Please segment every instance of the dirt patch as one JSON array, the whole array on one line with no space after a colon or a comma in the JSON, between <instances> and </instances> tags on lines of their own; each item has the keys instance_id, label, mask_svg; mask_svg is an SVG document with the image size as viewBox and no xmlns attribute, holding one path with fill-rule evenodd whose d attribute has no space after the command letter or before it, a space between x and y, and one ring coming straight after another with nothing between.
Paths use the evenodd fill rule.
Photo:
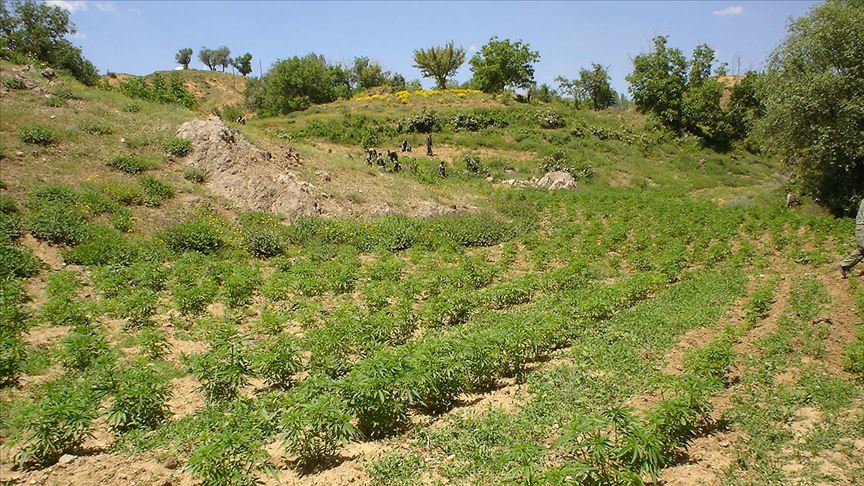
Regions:
<instances>
[{"instance_id":1,"label":"dirt patch","mask_svg":"<svg viewBox=\"0 0 864 486\"><path fill-rule=\"evenodd\" d=\"M206 188L248 210L258 210L281 214L289 218L323 212L318 202L320 195L313 185L299 179L296 174L287 170L289 163L288 158L259 149L250 143L242 134L226 125L217 117L211 117L205 120L195 120L182 124L177 131L178 136L192 142L192 150L185 160L186 165L202 169L207 172Z\"/></svg>"},{"instance_id":2,"label":"dirt patch","mask_svg":"<svg viewBox=\"0 0 864 486\"><path fill-rule=\"evenodd\" d=\"M204 396L199 389L199 382L193 377L189 375L174 379L170 382L173 393L171 399L168 403L169 408L175 419L178 419L192 414L202 407L205 402Z\"/></svg>"},{"instance_id":3,"label":"dirt patch","mask_svg":"<svg viewBox=\"0 0 864 486\"><path fill-rule=\"evenodd\" d=\"M829 274L822 274L818 276L824 284L831 298L831 303L826 310L830 317L824 318L830 333L826 338L826 355L824 359L824 365L829 373L845 377L850 375L844 370L843 362L846 346L857 339L856 326L864 324L856 311L853 297L849 291L848 282L840 279L832 264Z\"/></svg>"},{"instance_id":4,"label":"dirt patch","mask_svg":"<svg viewBox=\"0 0 864 486\"><path fill-rule=\"evenodd\" d=\"M663 469L660 475L660 483L668 486L677 485L683 486L698 485L721 485L720 477L725 469L730 466L734 458L734 449L733 445L739 439L734 432L719 432L694 439L687 448L688 462Z\"/></svg>"},{"instance_id":5,"label":"dirt patch","mask_svg":"<svg viewBox=\"0 0 864 486\"><path fill-rule=\"evenodd\" d=\"M0 469L3 480L15 484L34 484L55 486L90 486L94 485L109 486L169 486L191 486L196 483L178 469L170 469L155 459L155 452L137 455L113 454L100 454L79 456L65 455L61 457L58 463L46 469L35 471L15 471Z\"/></svg>"},{"instance_id":6,"label":"dirt patch","mask_svg":"<svg viewBox=\"0 0 864 486\"><path fill-rule=\"evenodd\" d=\"M667 363L663 370L664 373L676 376L682 374L684 370L683 358L690 351L705 345L716 335L717 331L715 327L701 327L688 330L680 339L676 346L665 355L664 359Z\"/></svg>"}]
</instances>

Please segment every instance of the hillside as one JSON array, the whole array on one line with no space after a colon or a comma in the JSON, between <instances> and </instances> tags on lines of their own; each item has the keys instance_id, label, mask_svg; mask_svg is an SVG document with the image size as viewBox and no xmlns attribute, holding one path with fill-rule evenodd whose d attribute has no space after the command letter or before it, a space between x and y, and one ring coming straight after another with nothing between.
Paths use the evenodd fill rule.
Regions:
<instances>
[{"instance_id":1,"label":"hillside","mask_svg":"<svg viewBox=\"0 0 864 486\"><path fill-rule=\"evenodd\" d=\"M247 77L216 71L193 70L158 71L148 76L144 76L145 79L151 79L153 75L158 73L164 77L179 76L183 81L185 86L197 97L202 100L197 109L203 113L208 114L219 108L243 105L245 100L244 95ZM103 77L109 85L116 88L125 80L129 79L132 75L121 73L113 73Z\"/></svg>"},{"instance_id":2,"label":"hillside","mask_svg":"<svg viewBox=\"0 0 864 486\"><path fill-rule=\"evenodd\" d=\"M464 90L363 95L276 118L251 118L243 125L202 120L211 108L237 103L241 78L203 71L179 72L202 101L196 110L125 97L116 90L87 88L64 76L50 83L35 71L0 63L0 285L0 477L12 484L383 484L772 484L856 484L864 481L864 285L860 271L841 281L835 265L852 246L853 220L832 218L813 204L783 208L784 169L778 160L738 150L722 154L652 128L642 115L627 111L578 112L563 103L530 105ZM396 150L404 139L414 150L398 153L401 172L367 166L363 146ZM579 189L547 191L536 182L552 168L574 174ZM299 187L304 207L272 215L259 209ZM433 156L425 150L425 129L433 129ZM442 160L448 177L437 175Z\"/></svg>"}]
</instances>

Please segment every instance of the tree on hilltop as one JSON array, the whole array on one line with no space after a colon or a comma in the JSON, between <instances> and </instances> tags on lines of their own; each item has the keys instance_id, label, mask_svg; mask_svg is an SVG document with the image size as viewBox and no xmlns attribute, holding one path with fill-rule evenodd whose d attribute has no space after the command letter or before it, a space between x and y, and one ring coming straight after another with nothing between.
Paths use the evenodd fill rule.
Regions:
<instances>
[{"instance_id":1,"label":"tree on hilltop","mask_svg":"<svg viewBox=\"0 0 864 486\"><path fill-rule=\"evenodd\" d=\"M188 69L190 64L193 52L192 48L181 48L175 56L175 59L178 64L182 65L184 69Z\"/></svg>"},{"instance_id":2,"label":"tree on hilltop","mask_svg":"<svg viewBox=\"0 0 864 486\"><path fill-rule=\"evenodd\" d=\"M251 63L252 57L251 53L246 53L236 57L230 62L240 73L244 77L252 72L252 68Z\"/></svg>"},{"instance_id":3,"label":"tree on hilltop","mask_svg":"<svg viewBox=\"0 0 864 486\"><path fill-rule=\"evenodd\" d=\"M199 50L198 58L209 70L214 71L218 63L215 62L214 57L214 50L204 47Z\"/></svg>"},{"instance_id":4,"label":"tree on hilltop","mask_svg":"<svg viewBox=\"0 0 864 486\"><path fill-rule=\"evenodd\" d=\"M520 41L513 42L509 39L500 40L496 37L492 37L469 61L473 74L472 84L487 93L500 93L506 88L515 88L528 89L534 82L534 71L533 64L539 61L540 57L539 52L531 50L529 45Z\"/></svg>"},{"instance_id":5,"label":"tree on hilltop","mask_svg":"<svg viewBox=\"0 0 864 486\"><path fill-rule=\"evenodd\" d=\"M447 86L447 80L454 75L465 60L465 50L461 47L455 47L452 41L444 46L434 46L427 49L418 49L414 51L414 67L420 70L423 77L434 78L438 89L445 89Z\"/></svg>"},{"instance_id":6,"label":"tree on hilltop","mask_svg":"<svg viewBox=\"0 0 864 486\"><path fill-rule=\"evenodd\" d=\"M214 66L221 66L224 73L226 69L231 63L230 50L227 46L222 46L212 52L212 61Z\"/></svg>"}]
</instances>

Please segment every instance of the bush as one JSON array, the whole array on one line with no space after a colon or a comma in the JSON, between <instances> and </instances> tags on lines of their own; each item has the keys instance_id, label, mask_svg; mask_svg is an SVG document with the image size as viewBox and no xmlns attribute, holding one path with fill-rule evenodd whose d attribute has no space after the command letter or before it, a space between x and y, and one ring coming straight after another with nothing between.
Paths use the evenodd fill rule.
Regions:
<instances>
[{"instance_id":1,"label":"bush","mask_svg":"<svg viewBox=\"0 0 864 486\"><path fill-rule=\"evenodd\" d=\"M684 357L684 364L686 371L705 381L713 388L722 388L726 382L726 378L735 355L732 345L726 342L718 341L714 341L700 348L688 352Z\"/></svg>"},{"instance_id":2,"label":"bush","mask_svg":"<svg viewBox=\"0 0 864 486\"><path fill-rule=\"evenodd\" d=\"M32 250L29 248L0 241L0 281L16 278L27 278L36 274L42 265L42 262L34 256Z\"/></svg>"},{"instance_id":3,"label":"bush","mask_svg":"<svg viewBox=\"0 0 864 486\"><path fill-rule=\"evenodd\" d=\"M202 169L195 167L189 167L184 170L184 178L189 181L194 183L201 184L205 182L206 178L206 172Z\"/></svg>"},{"instance_id":4,"label":"bush","mask_svg":"<svg viewBox=\"0 0 864 486\"><path fill-rule=\"evenodd\" d=\"M17 90L21 90L26 89L26 85L22 79L15 77L4 77L2 81L3 86L9 89Z\"/></svg>"},{"instance_id":5,"label":"bush","mask_svg":"<svg viewBox=\"0 0 864 486\"><path fill-rule=\"evenodd\" d=\"M82 131L89 134L94 135L108 135L113 134L114 130L111 126L103 122L95 121L86 123L82 127Z\"/></svg>"},{"instance_id":6,"label":"bush","mask_svg":"<svg viewBox=\"0 0 864 486\"><path fill-rule=\"evenodd\" d=\"M260 448L260 442L254 435L253 431L241 429L230 428L221 432L205 432L203 442L193 452L189 459L188 468L192 475L201 479L201 486L252 486L260 483L255 475L255 471L268 471L273 470L268 454Z\"/></svg>"},{"instance_id":7,"label":"bush","mask_svg":"<svg viewBox=\"0 0 864 486\"><path fill-rule=\"evenodd\" d=\"M253 365L256 372L267 384L274 387L288 388L293 385L294 376L302 369L301 350L299 344L293 336L286 334L281 334L261 344L253 356Z\"/></svg>"},{"instance_id":8,"label":"bush","mask_svg":"<svg viewBox=\"0 0 864 486\"><path fill-rule=\"evenodd\" d=\"M114 229L98 225L92 225L86 238L77 246L64 253L64 261L81 265L127 264L134 260L137 252L134 246L128 242L124 235Z\"/></svg>"},{"instance_id":9,"label":"bush","mask_svg":"<svg viewBox=\"0 0 864 486\"><path fill-rule=\"evenodd\" d=\"M173 250L178 252L191 251L207 254L212 253L222 247L225 243L219 230L201 219L192 219L176 225L170 228L163 233L163 238L168 246Z\"/></svg>"},{"instance_id":10,"label":"bush","mask_svg":"<svg viewBox=\"0 0 864 486\"><path fill-rule=\"evenodd\" d=\"M162 103L172 103L181 105L188 108L192 108L196 106L198 102L196 98L185 86L179 75L172 73L167 82L164 77L159 73L153 74L150 81L144 78L138 77L132 77L122 82L119 88L124 95L135 98L139 98Z\"/></svg>"},{"instance_id":11,"label":"bush","mask_svg":"<svg viewBox=\"0 0 864 486\"><path fill-rule=\"evenodd\" d=\"M213 343L211 349L196 358L192 366L192 370L207 398L212 401L229 400L236 398L241 388L247 385L253 372L251 365L245 354L245 344L236 336L218 336Z\"/></svg>"},{"instance_id":12,"label":"bush","mask_svg":"<svg viewBox=\"0 0 864 486\"><path fill-rule=\"evenodd\" d=\"M23 446L15 461L22 465L44 467L55 463L61 455L75 451L91 435L92 423L97 414L98 401L88 383L77 381L73 378L68 378L62 381L50 383L46 388L44 395L24 410L25 426Z\"/></svg>"},{"instance_id":13,"label":"bush","mask_svg":"<svg viewBox=\"0 0 864 486\"><path fill-rule=\"evenodd\" d=\"M60 363L68 370L73 371L83 371L96 364L98 360L109 353L109 346L106 340L98 333L96 329L90 326L77 326L63 341L63 347L60 352Z\"/></svg>"},{"instance_id":14,"label":"bush","mask_svg":"<svg viewBox=\"0 0 864 486\"><path fill-rule=\"evenodd\" d=\"M51 107L64 107L68 105L68 101L64 98L56 96L52 96L44 99L44 105Z\"/></svg>"},{"instance_id":15,"label":"bush","mask_svg":"<svg viewBox=\"0 0 864 486\"><path fill-rule=\"evenodd\" d=\"M255 266L238 265L225 276L223 283L224 298L226 305L232 308L244 307L248 305L254 293L262 281L259 270Z\"/></svg>"},{"instance_id":16,"label":"bush","mask_svg":"<svg viewBox=\"0 0 864 486\"><path fill-rule=\"evenodd\" d=\"M416 116L407 118L400 121L397 125L397 131L401 133L430 133L440 131L442 126L442 120L433 112L427 112L425 109L421 114Z\"/></svg>"},{"instance_id":17,"label":"bush","mask_svg":"<svg viewBox=\"0 0 864 486\"><path fill-rule=\"evenodd\" d=\"M166 403L172 393L165 381L153 367L142 363L135 363L123 370L118 378L114 395L114 401L107 413L107 421L112 430L122 433L137 429L153 429L168 418L170 412Z\"/></svg>"},{"instance_id":18,"label":"bush","mask_svg":"<svg viewBox=\"0 0 864 486\"><path fill-rule=\"evenodd\" d=\"M99 185L100 191L110 199L118 203L125 205L140 205L144 203L146 196L143 188L140 184L135 184L124 181L109 181L104 182Z\"/></svg>"},{"instance_id":19,"label":"bush","mask_svg":"<svg viewBox=\"0 0 864 486\"><path fill-rule=\"evenodd\" d=\"M118 317L127 319L126 328L131 328L136 329L153 325L152 316L155 315L158 308L158 294L148 289L142 289L134 292L131 292L122 299L117 313Z\"/></svg>"},{"instance_id":20,"label":"bush","mask_svg":"<svg viewBox=\"0 0 864 486\"><path fill-rule=\"evenodd\" d=\"M145 192L144 204L149 207L155 207L160 205L162 201L172 198L174 196L175 192L174 188L170 185L161 181L150 175L143 175L138 178L138 182Z\"/></svg>"},{"instance_id":21,"label":"bush","mask_svg":"<svg viewBox=\"0 0 864 486\"><path fill-rule=\"evenodd\" d=\"M569 173L578 179L584 179L591 178L595 173L593 167L590 163L586 162L579 164L573 163L567 153L562 150L557 150L551 154L545 156L540 166L541 171L546 172L561 171Z\"/></svg>"},{"instance_id":22,"label":"bush","mask_svg":"<svg viewBox=\"0 0 864 486\"><path fill-rule=\"evenodd\" d=\"M79 208L61 201L49 201L40 205L28 222L29 231L35 238L55 244L77 245L85 239L88 231L88 224Z\"/></svg>"},{"instance_id":23,"label":"bush","mask_svg":"<svg viewBox=\"0 0 864 486\"><path fill-rule=\"evenodd\" d=\"M294 402L287 407L282 416L281 427L283 431L282 442L287 452L297 456L298 463L304 467L322 463L333 458L338 448L358 435L356 430L351 424L352 417L348 412L345 402L334 393L304 393L300 390L294 396Z\"/></svg>"},{"instance_id":24,"label":"bush","mask_svg":"<svg viewBox=\"0 0 864 486\"><path fill-rule=\"evenodd\" d=\"M26 345L22 338L16 333L4 326L0 330L0 388L15 383L21 371L26 355Z\"/></svg>"},{"instance_id":25,"label":"bush","mask_svg":"<svg viewBox=\"0 0 864 486\"><path fill-rule=\"evenodd\" d=\"M566 120L561 114L554 110L548 109L549 110L540 111L535 114L536 119L541 128L548 129L556 129L566 127Z\"/></svg>"},{"instance_id":26,"label":"bush","mask_svg":"<svg viewBox=\"0 0 864 486\"><path fill-rule=\"evenodd\" d=\"M43 125L33 124L23 126L19 131L19 137L22 142L35 145L46 146L54 144L57 140L57 135L53 128Z\"/></svg>"},{"instance_id":27,"label":"bush","mask_svg":"<svg viewBox=\"0 0 864 486\"><path fill-rule=\"evenodd\" d=\"M111 159L106 165L129 174L138 174L146 170L152 169L154 166L153 164L135 156L129 155L118 155Z\"/></svg>"},{"instance_id":28,"label":"bush","mask_svg":"<svg viewBox=\"0 0 864 486\"><path fill-rule=\"evenodd\" d=\"M202 313L208 304L212 302L218 291L218 286L213 276L209 274L207 266L197 258L175 266L175 280L170 287L170 292L177 308L183 315L196 315Z\"/></svg>"},{"instance_id":29,"label":"bush","mask_svg":"<svg viewBox=\"0 0 864 486\"><path fill-rule=\"evenodd\" d=\"M141 108L140 104L132 102L133 103L125 103L125 104L121 106L121 111L129 113L136 113L140 112Z\"/></svg>"},{"instance_id":30,"label":"bush","mask_svg":"<svg viewBox=\"0 0 864 486\"><path fill-rule=\"evenodd\" d=\"M163 142L162 145L163 150L169 155L179 157L186 156L191 150L192 146L190 141L186 139L178 137L170 137Z\"/></svg>"}]
</instances>

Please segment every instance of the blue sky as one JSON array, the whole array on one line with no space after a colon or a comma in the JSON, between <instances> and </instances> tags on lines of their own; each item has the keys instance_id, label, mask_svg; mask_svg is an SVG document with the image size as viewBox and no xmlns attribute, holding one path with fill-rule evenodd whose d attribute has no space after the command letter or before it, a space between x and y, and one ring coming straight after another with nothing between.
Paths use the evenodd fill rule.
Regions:
<instances>
[{"instance_id":1,"label":"blue sky","mask_svg":"<svg viewBox=\"0 0 864 486\"><path fill-rule=\"evenodd\" d=\"M265 71L277 59L314 52L324 54L328 60L349 62L356 56L365 55L412 80L420 76L412 64L412 50L453 41L472 52L494 35L523 40L542 55L535 68L537 83L551 83L558 74L573 78L580 68L595 62L608 66L616 91L626 90L625 76L630 72L632 57L650 48L653 35L669 35L670 44L689 53L699 43L709 43L717 52L718 59L729 63L733 74L740 59L741 71L761 68L766 57L784 36L788 19L803 15L816 1L716 2L363 2L96 1L47 0L70 11L79 33L72 39L101 70L139 74L174 68L174 55L181 46L195 49L194 68L204 68L197 60L198 48L226 45L236 54L252 52L256 76L260 59ZM459 82L471 78L467 62L456 77Z\"/></svg>"}]
</instances>

